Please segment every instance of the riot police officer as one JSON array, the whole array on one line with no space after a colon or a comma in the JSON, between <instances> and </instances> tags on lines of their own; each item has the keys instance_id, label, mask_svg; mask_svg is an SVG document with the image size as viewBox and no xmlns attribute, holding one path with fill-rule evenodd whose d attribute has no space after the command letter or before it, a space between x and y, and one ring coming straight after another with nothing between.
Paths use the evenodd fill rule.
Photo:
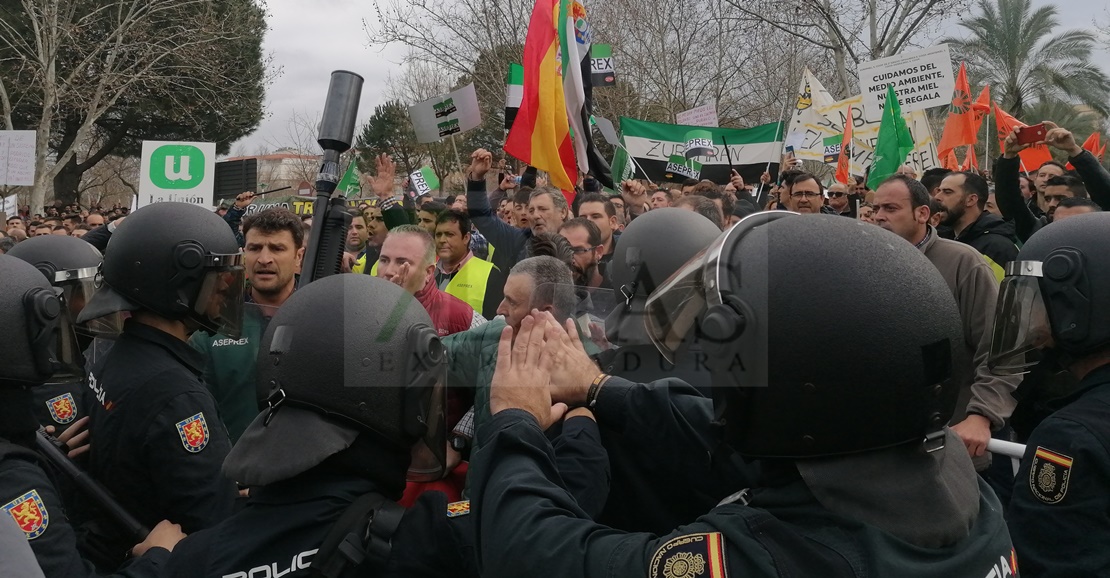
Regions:
<instances>
[{"instance_id":1,"label":"riot police officer","mask_svg":"<svg viewBox=\"0 0 1110 578\"><path fill-rule=\"evenodd\" d=\"M0 276L4 281L4 290L0 292L0 397L0 509L4 518L18 526L18 536L29 544L44 575L49 578L65 578L96 575L92 564L83 560L79 554L74 530L70 525L53 480L41 459L34 451L36 430L40 427L32 411L33 389L55 374L61 363L57 348L59 327L66 305L61 290L55 290L35 267L11 256L0 255ZM183 536L176 524L162 523L133 552L141 555L120 573L125 576L159 576L159 564L165 562L174 546ZM24 575L16 568L3 566L4 575Z\"/></svg>"},{"instance_id":2,"label":"riot police officer","mask_svg":"<svg viewBox=\"0 0 1110 578\"><path fill-rule=\"evenodd\" d=\"M190 334L201 328L237 337L244 289L242 255L234 236L220 217L198 206L181 203L157 203L134 212L114 233L102 266L104 287L91 298L77 319L79 323L124 310L131 313L120 336L108 355L91 366L85 401L90 416L91 444L88 469L140 522L149 525L164 518L180 524L188 534L213 525L230 514L238 490L219 470L231 446L219 416L213 398L201 380L203 360L186 342ZM81 510L87 533L86 555L98 554L98 564L110 567L127 551L126 537L101 513Z\"/></svg>"},{"instance_id":3,"label":"riot police officer","mask_svg":"<svg viewBox=\"0 0 1110 578\"><path fill-rule=\"evenodd\" d=\"M612 485L621 491L611 493L598 522L621 530L663 533L704 513L732 491L738 480L748 479L750 468L741 459L710 456L717 445L710 426L713 414L707 356L693 332L684 337L672 360L664 358L651 341L644 322L647 297L690 259L708 247L722 234L718 226L692 211L665 208L651 211L630 222L617 244L610 269L616 293L616 305L606 319L605 329L608 340L616 346L597 357L601 371L640 384L668 378L665 383L632 388L620 403L598 405L594 408L612 471ZM684 456L677 460L658 461L659 454ZM670 499L681 493L683 500ZM660 411L644 411L649 406ZM674 435L680 427L684 434Z\"/></svg>"},{"instance_id":4,"label":"riot police officer","mask_svg":"<svg viewBox=\"0 0 1110 578\"><path fill-rule=\"evenodd\" d=\"M1023 373L1036 363L1034 351L1042 351L1042 363L1065 369L1079 382L1072 393L1050 403L1057 409L1033 430L1015 481L1008 517L1024 574L1035 576L1107 575L1110 571L1110 553L1103 546L1110 535L1110 398L1110 256L1106 249L1110 240L1110 213L1091 213L1054 223L1039 230L1023 245L1015 262L1010 263L1001 286L989 365L995 373Z\"/></svg>"},{"instance_id":5,"label":"riot police officer","mask_svg":"<svg viewBox=\"0 0 1110 578\"><path fill-rule=\"evenodd\" d=\"M478 429L484 445L472 461L482 576L712 576L975 576L1013 574L1013 551L996 495L977 476L961 440L945 427L957 400L950 370L960 354L961 324L953 297L935 268L915 248L876 228L834 216L799 217L791 212L758 213L743 220L653 292L646 305L650 335L665 356L696 326L708 350L715 411L723 442L743 457L761 460L759 484L747 490L739 480L735 492L703 517L662 536L617 532L584 518L551 477L542 429L550 419L552 400L599 405L625 396L633 384L590 369L574 333L533 315L512 342L511 329L503 334L491 396L492 419ZM844 319L833 305L849 297L872 304L875 314ZM847 353L861 350L872 354L860 360ZM658 460L682 460L685 456L665 454Z\"/></svg>"},{"instance_id":6,"label":"riot police officer","mask_svg":"<svg viewBox=\"0 0 1110 578\"><path fill-rule=\"evenodd\" d=\"M273 317L260 344L255 375L268 388L267 408L251 423L224 463L224 472L251 490L245 509L215 527L190 536L170 562L170 576L260 576L259 568L276 568L270 575L304 575L309 567L331 569L359 566L370 575L419 575L439 564L440 572L457 571L462 576L473 575L473 556L465 556L466 539L455 524L448 524L448 505L442 493L428 492L407 512L394 502L403 494L407 471L433 479L443 470L446 441L444 378L446 354L425 309L403 289L384 280L362 275L335 275L313 282L294 293ZM350 533L369 538L345 543ZM355 547L367 560L351 557Z\"/></svg>"},{"instance_id":7,"label":"riot police officer","mask_svg":"<svg viewBox=\"0 0 1110 578\"><path fill-rule=\"evenodd\" d=\"M118 314L112 319L95 320L93 327L75 322L83 307L95 294L99 288L98 278L102 257L98 249L78 238L62 236L47 235L28 239L12 248L8 254L32 264L43 274L52 285L62 289L62 298L66 306L59 317L60 327L57 349L62 367L43 385L34 390L36 416L41 424L67 428L81 417L87 363L95 360L96 355L106 353L111 341L94 338L99 334L114 334L119 332ZM91 359L85 360L86 352Z\"/></svg>"}]
</instances>

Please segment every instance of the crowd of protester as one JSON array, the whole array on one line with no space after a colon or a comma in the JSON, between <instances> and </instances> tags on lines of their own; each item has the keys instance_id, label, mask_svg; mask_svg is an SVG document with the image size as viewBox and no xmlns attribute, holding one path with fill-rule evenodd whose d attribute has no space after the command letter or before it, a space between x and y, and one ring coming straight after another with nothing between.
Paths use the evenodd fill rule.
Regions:
<instances>
[{"instance_id":1,"label":"crowd of protester","mask_svg":"<svg viewBox=\"0 0 1110 578\"><path fill-rule=\"evenodd\" d=\"M429 492L442 492L447 503L461 503L467 494L469 460L482 445L475 430L494 418L489 396L503 331L528 332L536 315L578 320L587 302L608 292L609 303L634 302L639 284L663 285L664 279L620 278L640 265L623 252L622 236L638 219L643 227L635 251L682 254L681 263L709 245L712 239L753 214L776 211L837 216L888 230L922 253L940 272L960 311L962 363L952 369L959 396L949 425L981 476L1007 505L1016 485L1012 464L987 452L990 438L1024 442L1051 412L1048 392L1068 391L1075 384L1059 376L997 376L987 367L1000 282L1026 242L1044 227L1082 214L1110 209L1110 173L1065 130L1052 126L1044 142L1067 158L1074 170L1053 160L1025 174L1017 157L1024 147L1011 135L988 177L979 172L931 168L918 175L907 165L872 191L860 176L847 183L826 183L788 159L775 179L765 172L757 183L747 183L735 170L727 184L695 179L673 183L627 180L611 191L587 174L573 192L553 189L533 167L516 174L484 149L474 151L465 170L466 192L441 198L415 194L404 180L399 185L393 160L383 154L362 180L363 197L352 210L342 265L343 273L382 279L414 298L430 317L435 334L446 345L448 382L467 386L449 388L444 412L449 435L445 472L434 479L409 478L398 503L414 509ZM200 355L199 369L216 411L205 427L226 432L231 445L256 439L261 392L254 365L269 322L295 294L313 218L277 207L247 214L255 195L246 191L217 212L242 246L247 283L241 336L196 330L187 342ZM84 208L73 204L48 207L44 214L9 215L0 242L0 253L7 253L31 237L50 235L78 237L110 256L113 233L130 211L121 206ZM635 523L634 506L618 497L608 504L587 484L577 487L569 476L569 490L588 514L635 525L627 529L663 532L684 521L679 514ZM600 321L596 314L579 328L587 352L596 354L621 342L589 321ZM557 450L570 448L591 431L579 414L567 415ZM231 509L190 517L188 533L218 524ZM581 454L556 455L562 469L587 471L595 462ZM143 522L174 521L174 505ZM132 486L109 479L110 491L123 492ZM864 315L846 300L843 315ZM227 498L224 485L203 490ZM93 444L112 443L94 430ZM631 484L625 474L614 474L614 483ZM821 279L813 279L813 291L825 291ZM688 239L700 239L695 246L679 249ZM1027 530L1010 527L1015 537ZM819 248L832 255L837 247Z\"/></svg>"}]
</instances>

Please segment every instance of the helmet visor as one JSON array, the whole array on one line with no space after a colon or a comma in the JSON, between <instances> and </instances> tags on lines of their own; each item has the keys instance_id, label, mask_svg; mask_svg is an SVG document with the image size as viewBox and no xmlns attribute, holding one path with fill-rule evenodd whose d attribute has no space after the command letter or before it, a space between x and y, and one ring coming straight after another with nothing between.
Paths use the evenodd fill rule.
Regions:
<instances>
[{"instance_id":1,"label":"helmet visor","mask_svg":"<svg viewBox=\"0 0 1110 578\"><path fill-rule=\"evenodd\" d=\"M209 257L212 266L206 272L195 303L194 311L201 320L208 320L204 328L214 333L220 333L237 340L241 335L245 285L245 269L242 263L242 253L233 255L214 255Z\"/></svg>"},{"instance_id":2,"label":"helmet visor","mask_svg":"<svg viewBox=\"0 0 1110 578\"><path fill-rule=\"evenodd\" d=\"M63 295L69 320L73 322L74 329L78 335L89 338L94 337L114 338L121 333L124 321L128 315L128 312L117 311L77 324L76 320L85 306L104 286L98 273L93 275L77 277L70 281L60 284L63 289Z\"/></svg>"},{"instance_id":3,"label":"helmet visor","mask_svg":"<svg viewBox=\"0 0 1110 578\"><path fill-rule=\"evenodd\" d=\"M1001 375L1016 375L1026 372L1037 363L1038 358L1027 354L1052 344L1051 326L1039 284L1041 266L1040 262L1025 261L1008 263L1006 276L1001 283L996 310L993 337L987 365L992 372Z\"/></svg>"},{"instance_id":4,"label":"helmet visor","mask_svg":"<svg viewBox=\"0 0 1110 578\"><path fill-rule=\"evenodd\" d=\"M721 300L717 278L717 266L731 231L722 235L710 246L693 257L662 284L648 298L645 308L645 322L648 334L655 346L670 363L674 362L676 352L690 333L699 317L704 313L709 305L719 304Z\"/></svg>"},{"instance_id":5,"label":"helmet visor","mask_svg":"<svg viewBox=\"0 0 1110 578\"><path fill-rule=\"evenodd\" d=\"M614 308L617 301L614 291L610 289L587 287L572 284L544 283L536 287L532 294L532 305L551 303L557 314L573 319L578 329L579 337L589 354L593 354L613 347L606 337L606 317Z\"/></svg>"}]
</instances>

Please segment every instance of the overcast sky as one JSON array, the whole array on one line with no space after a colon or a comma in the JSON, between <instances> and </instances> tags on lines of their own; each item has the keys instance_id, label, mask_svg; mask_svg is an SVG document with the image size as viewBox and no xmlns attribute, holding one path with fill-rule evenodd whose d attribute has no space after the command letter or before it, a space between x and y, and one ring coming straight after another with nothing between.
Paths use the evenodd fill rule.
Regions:
<instances>
[{"instance_id":1,"label":"overcast sky","mask_svg":"<svg viewBox=\"0 0 1110 578\"><path fill-rule=\"evenodd\" d=\"M401 47L394 47L384 50L369 47L367 34L363 27L363 18L376 27L376 16L372 2L364 0L267 0L269 27L264 43L264 50L273 57L273 64L280 69L280 74L267 91L265 117L257 131L233 145L231 151L253 155L262 150L295 144L289 134L290 119L296 114L312 117L322 111L331 71L341 69L352 70L365 78L359 117L360 125L384 99L386 77L400 71ZM1062 28L1090 27L1094 21L1106 22L1110 17L1107 12L1110 0L1034 0L1035 7L1055 3ZM1100 50L1096 59L1106 69L1110 69L1110 51Z\"/></svg>"}]
</instances>

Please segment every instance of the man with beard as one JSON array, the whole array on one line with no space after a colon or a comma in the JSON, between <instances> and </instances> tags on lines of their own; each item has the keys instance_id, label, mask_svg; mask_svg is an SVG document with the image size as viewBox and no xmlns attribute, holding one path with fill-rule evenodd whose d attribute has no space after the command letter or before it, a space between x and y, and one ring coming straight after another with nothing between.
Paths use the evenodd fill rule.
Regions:
<instances>
[{"instance_id":1,"label":"man with beard","mask_svg":"<svg viewBox=\"0 0 1110 578\"><path fill-rule=\"evenodd\" d=\"M600 232L603 251L599 264L599 272L604 280L602 286L608 288L609 286L607 270L612 259L616 245L619 239L617 211L615 206L608 197L599 193L591 193L583 196L578 207L578 217L583 217L588 219L596 225Z\"/></svg>"},{"instance_id":2,"label":"man with beard","mask_svg":"<svg viewBox=\"0 0 1110 578\"><path fill-rule=\"evenodd\" d=\"M963 347L971 363L956 367L953 375L960 389L956 410L950 423L953 430L966 445L978 470L985 468L990 462L983 455L992 431L1001 429L1017 404L1011 393L1017 388L1018 379L993 375L986 365L992 333L992 318L998 295L998 287L989 268L978 255L964 244L941 238L928 223L930 216L928 192L924 185L903 175L896 175L885 180L876 191L876 224L898 235L919 249L939 270L956 300L963 328Z\"/></svg>"},{"instance_id":3,"label":"man with beard","mask_svg":"<svg viewBox=\"0 0 1110 578\"><path fill-rule=\"evenodd\" d=\"M225 335L199 331L191 337L189 344L204 356L204 382L215 399L219 414L227 428L232 444L238 439L258 414L259 404L256 391L254 364L260 341L269 320L295 290L296 275L300 273L304 255L304 229L299 217L285 208L271 208L246 218L243 223L245 243L244 258L249 288L245 295L246 302L255 305L245 309L241 338L232 339Z\"/></svg>"},{"instance_id":4,"label":"man with beard","mask_svg":"<svg viewBox=\"0 0 1110 578\"><path fill-rule=\"evenodd\" d=\"M942 224L952 228L955 240L970 245L985 257L999 282L1003 278L1005 265L1016 257L1018 250L1015 244L1013 224L985 211L989 193L988 185L982 177L972 172L954 172L945 177L938 189L934 198L940 201L946 213Z\"/></svg>"},{"instance_id":5,"label":"man with beard","mask_svg":"<svg viewBox=\"0 0 1110 578\"><path fill-rule=\"evenodd\" d=\"M1024 242L1038 230L1054 220L1056 207L1063 198L1087 198L1089 193L1092 201L1106 208L1110 205L1110 174L1101 165L1097 158L1076 143L1072 133L1046 121L1045 126L1050 129L1045 136L1045 143L1066 153L1081 181L1065 174L1064 168L1054 161L1047 162L1038 170L1035 179L1038 194L1042 195L1045 203L1043 215L1037 215L1024 199L1019 178L1021 163L1019 153L1030 146L1017 143L1016 132L1007 137L1003 145L1005 154L998 160L995 169L997 203L1004 217L1013 219L1018 239Z\"/></svg>"},{"instance_id":6,"label":"man with beard","mask_svg":"<svg viewBox=\"0 0 1110 578\"><path fill-rule=\"evenodd\" d=\"M605 248L602 239L602 233L595 223L584 217L578 217L563 224L558 233L566 238L573 250L572 271L574 275L575 284L587 287L609 287L609 280L604 278L600 271L599 265Z\"/></svg>"}]
</instances>

